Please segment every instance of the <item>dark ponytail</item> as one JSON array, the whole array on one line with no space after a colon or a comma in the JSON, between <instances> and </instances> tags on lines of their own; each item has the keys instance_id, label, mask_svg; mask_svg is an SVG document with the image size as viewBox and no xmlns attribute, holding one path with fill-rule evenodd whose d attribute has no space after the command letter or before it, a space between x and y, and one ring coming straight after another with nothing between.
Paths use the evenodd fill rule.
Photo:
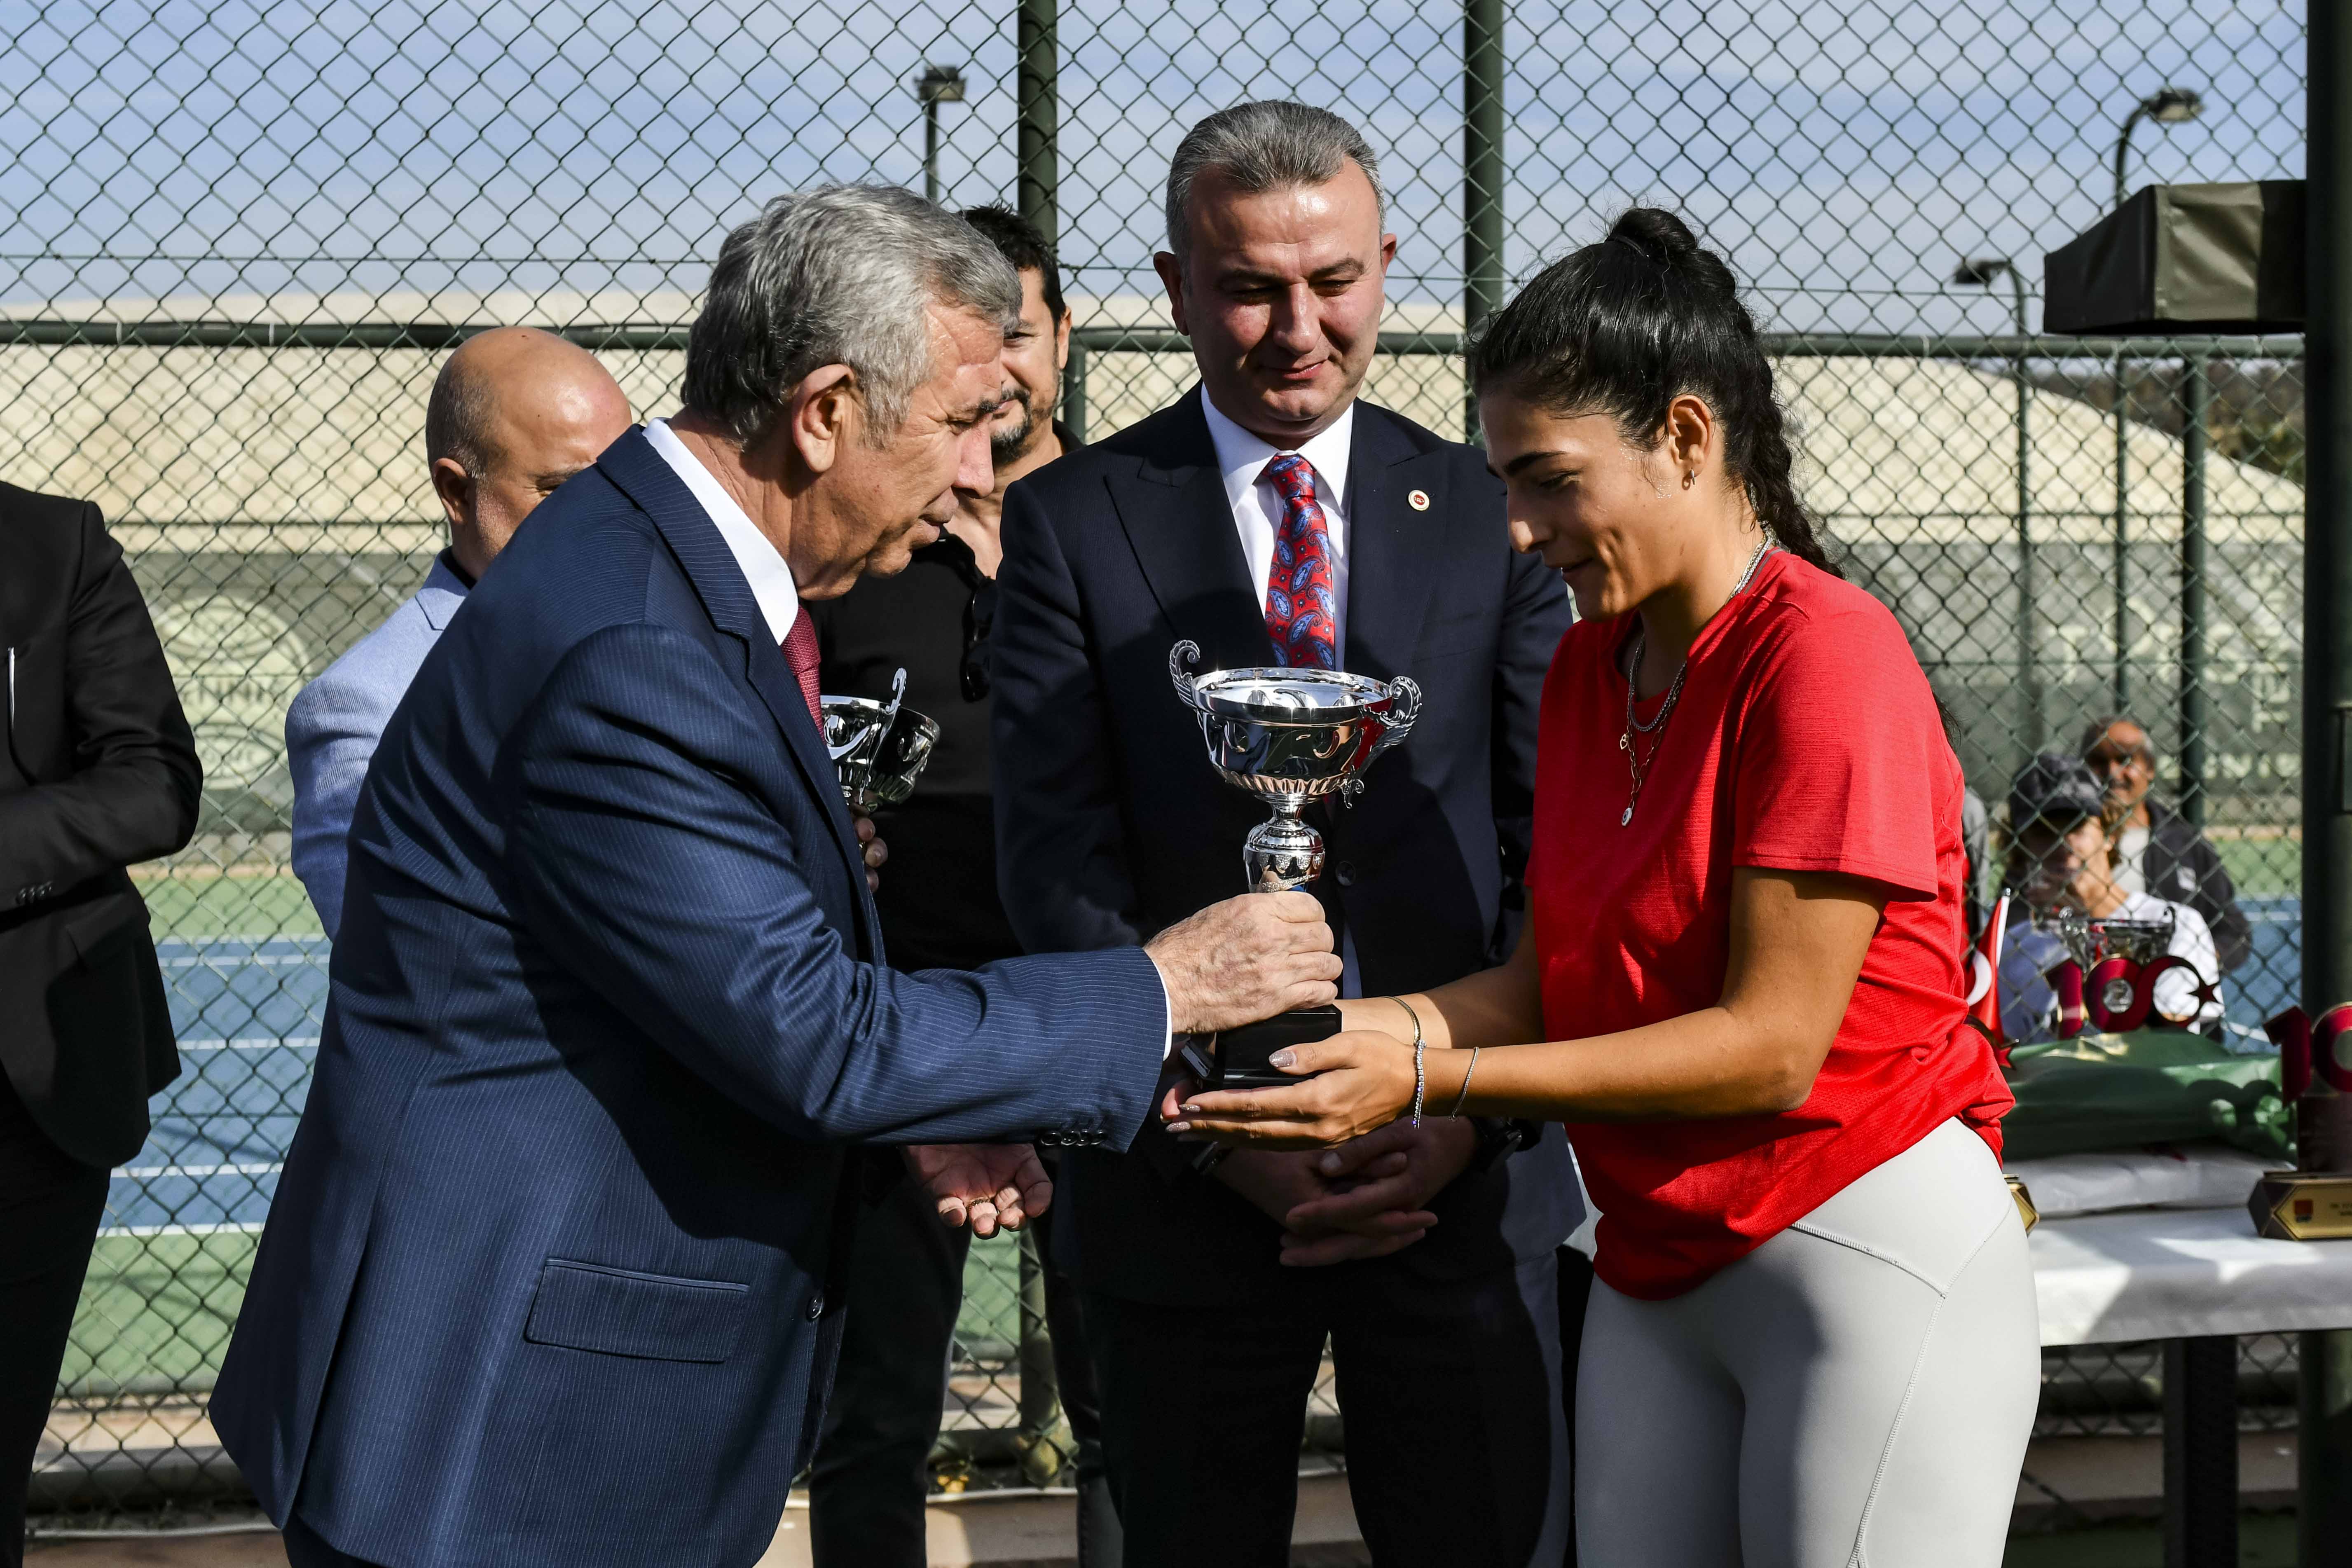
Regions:
<instances>
[{"instance_id":1,"label":"dark ponytail","mask_svg":"<svg viewBox=\"0 0 2352 1568\"><path fill-rule=\"evenodd\" d=\"M1754 513L1781 548L1822 570L1841 577L1796 489L1790 426L1751 317L1724 261L1700 246L1681 219L1661 209L1635 206L1618 218L1606 238L1547 267L1496 316L1470 351L1470 375L1476 394L1500 390L1555 412L1607 413L1628 440L1648 446L1663 428L1673 399L1686 393L1705 400L1724 429L1727 469L1742 483Z\"/></svg>"}]
</instances>

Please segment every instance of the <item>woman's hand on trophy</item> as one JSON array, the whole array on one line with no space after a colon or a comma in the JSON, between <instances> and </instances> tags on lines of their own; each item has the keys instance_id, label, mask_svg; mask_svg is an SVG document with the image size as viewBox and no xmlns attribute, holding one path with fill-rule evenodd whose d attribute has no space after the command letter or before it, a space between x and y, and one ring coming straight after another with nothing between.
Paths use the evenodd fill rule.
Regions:
<instances>
[{"instance_id":1,"label":"woman's hand on trophy","mask_svg":"<svg viewBox=\"0 0 2352 1568\"><path fill-rule=\"evenodd\" d=\"M1311 1076L1297 1086L1267 1089L1206 1091L1186 1096L1177 1108L1181 1115L1167 1125L1171 1133L1227 1142L1293 1148L1338 1144L1382 1127L1411 1108L1414 1085L1413 1049L1386 1033L1361 1029L1286 1047L1269 1057L1270 1064L1286 1072Z\"/></svg>"},{"instance_id":2,"label":"woman's hand on trophy","mask_svg":"<svg viewBox=\"0 0 2352 1568\"><path fill-rule=\"evenodd\" d=\"M869 892L878 892L879 879L877 873L888 858L887 844L878 836L875 822L868 816L857 815L853 817L856 832L862 847L863 859Z\"/></svg>"},{"instance_id":3,"label":"woman's hand on trophy","mask_svg":"<svg viewBox=\"0 0 2352 1568\"><path fill-rule=\"evenodd\" d=\"M911 1173L925 1184L936 1201L936 1211L942 1223L954 1229L969 1222L975 1236L986 1239L999 1229L1018 1230L1028 1219L1042 1215L1050 1205L1053 1186L1033 1146L1026 1144L908 1145L902 1152Z\"/></svg>"},{"instance_id":4,"label":"woman's hand on trophy","mask_svg":"<svg viewBox=\"0 0 2352 1568\"><path fill-rule=\"evenodd\" d=\"M1320 904L1306 892L1246 893L1209 907L1164 930L1143 948L1158 966L1167 992L1173 1031L1181 1034L1210 1034L1301 1007L1319 1005L1334 1001L1342 967Z\"/></svg>"}]
</instances>

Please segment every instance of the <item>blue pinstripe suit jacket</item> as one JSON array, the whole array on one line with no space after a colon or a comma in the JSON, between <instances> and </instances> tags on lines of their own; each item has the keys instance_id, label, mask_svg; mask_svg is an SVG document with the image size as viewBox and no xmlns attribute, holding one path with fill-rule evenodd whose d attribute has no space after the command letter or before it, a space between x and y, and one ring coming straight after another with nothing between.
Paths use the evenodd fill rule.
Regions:
<instances>
[{"instance_id":1,"label":"blue pinstripe suit jacket","mask_svg":"<svg viewBox=\"0 0 2352 1568\"><path fill-rule=\"evenodd\" d=\"M972 973L895 974L886 967L851 825L804 701L721 537L673 473L635 431L539 508L441 637L390 723L361 795L318 1071L278 1189L211 1414L224 1442L276 1519L294 1510L343 1552L385 1565L751 1564L767 1546L815 1430L841 1321L823 1288L853 1198L844 1173L852 1142L961 1141L1045 1132L1125 1146L1148 1112L1164 1039L1165 999L1151 961L1135 951L1017 960Z\"/></svg>"}]
</instances>

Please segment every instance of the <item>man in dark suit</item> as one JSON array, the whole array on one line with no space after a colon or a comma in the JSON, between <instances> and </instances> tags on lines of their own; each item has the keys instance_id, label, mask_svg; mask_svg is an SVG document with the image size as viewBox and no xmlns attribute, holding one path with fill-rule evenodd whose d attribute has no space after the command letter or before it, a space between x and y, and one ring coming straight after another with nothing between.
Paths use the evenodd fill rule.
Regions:
<instances>
[{"instance_id":1,"label":"man in dark suit","mask_svg":"<svg viewBox=\"0 0 2352 1568\"><path fill-rule=\"evenodd\" d=\"M168 667L139 589L94 505L0 485L0 663L5 663L0 772L0 1321L9 1331L0 1347L0 1563L21 1562L26 1488L107 1193L109 1169L134 1156L149 1134L148 1098L178 1077L180 1065L145 906L124 868L183 848L196 826L202 773Z\"/></svg>"},{"instance_id":2,"label":"man in dark suit","mask_svg":"<svg viewBox=\"0 0 2352 1568\"><path fill-rule=\"evenodd\" d=\"M391 721L361 793L319 1064L211 1412L224 1442L285 1535L295 1568L360 1562L418 1568L653 1563L740 1568L764 1552L817 1428L843 1316L834 1274L856 1194L845 1173L853 1141L940 1144L925 1165L940 1197L1015 1226L1045 1197L1033 1151L964 1142L1013 1136L1123 1146L1149 1111L1171 1035L1331 991L1330 932L1310 900L1257 915L1237 899L1139 952L902 976L886 967L860 847L817 724L817 640L800 600L833 596L935 538L960 492L985 489L1003 332L1020 300L1013 271L971 228L901 189L835 187L778 200L727 238L689 340L682 413L627 435L535 510L437 642Z\"/></svg>"},{"instance_id":3,"label":"man in dark suit","mask_svg":"<svg viewBox=\"0 0 2352 1568\"><path fill-rule=\"evenodd\" d=\"M1191 335L1202 384L1163 413L1049 467L1009 492L992 665L1001 884L1014 927L1032 952L1115 947L1141 941L1242 885L1242 837L1265 809L1212 773L1196 722L1170 689L1170 646L1191 637L1210 668L1303 663L1420 682L1426 698L1410 739L1375 763L1353 810L1318 810L1329 857L1318 892L1341 935L1349 984L1376 994L1441 982L1499 961L1512 940L1527 844L1539 683L1570 616L1560 583L1508 546L1501 491L1475 452L1355 398L1373 351L1388 260L1373 153L1344 120L1296 104L1258 102L1211 116L1189 133L1171 165L1167 205L1172 251L1156 258L1180 329ZM1580 1215L1570 1162L1556 1128L1516 1155L1533 1130L1435 1119L1372 1134L1348 1156L1237 1152L1208 1173L1155 1124L1129 1150L1066 1156L1064 1213L1099 1374L1105 1441L1130 1565L1286 1563L1304 1409L1328 1334L1333 1345L1357 1515L1378 1562L1557 1564L1566 1548L1567 1502L1555 1251Z\"/></svg>"}]
</instances>

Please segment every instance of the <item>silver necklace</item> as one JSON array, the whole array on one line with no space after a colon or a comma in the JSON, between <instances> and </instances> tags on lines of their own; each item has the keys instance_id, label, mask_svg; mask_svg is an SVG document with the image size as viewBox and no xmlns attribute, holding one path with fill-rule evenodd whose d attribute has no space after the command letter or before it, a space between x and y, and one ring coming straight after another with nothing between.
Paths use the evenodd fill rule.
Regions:
<instances>
[{"instance_id":1,"label":"silver necklace","mask_svg":"<svg viewBox=\"0 0 2352 1568\"><path fill-rule=\"evenodd\" d=\"M1628 757L1631 778L1628 802L1621 816L1620 826L1629 826L1649 771L1663 745L1663 734L1652 742L1646 758L1642 754L1634 736L1648 736L1662 731L1677 704L1687 673L1689 659L1686 652L1671 682L1657 715L1646 723L1638 720L1635 710L1635 684L1645 646L1646 627L1640 628L1632 646L1628 666L1625 723L1619 745ZM1728 597L1736 598L1748 588L1760 563L1771 547L1769 534L1758 546Z\"/></svg>"}]
</instances>

